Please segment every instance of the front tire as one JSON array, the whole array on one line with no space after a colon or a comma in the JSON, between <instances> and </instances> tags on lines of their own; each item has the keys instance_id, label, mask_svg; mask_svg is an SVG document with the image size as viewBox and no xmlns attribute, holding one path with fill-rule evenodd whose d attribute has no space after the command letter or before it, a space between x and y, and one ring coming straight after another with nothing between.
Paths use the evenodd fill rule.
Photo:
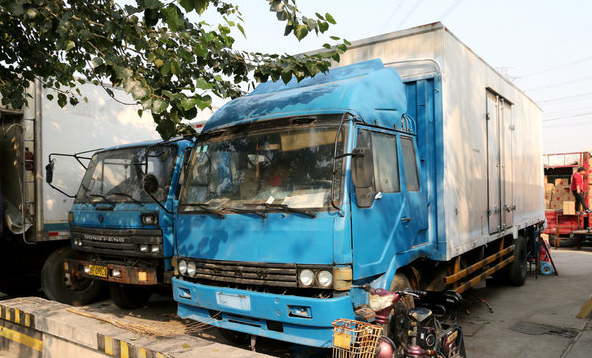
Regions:
<instances>
[{"instance_id":1,"label":"front tire","mask_svg":"<svg viewBox=\"0 0 592 358\"><path fill-rule=\"evenodd\" d=\"M74 276L64 272L63 267L63 259L69 259L76 258L76 254L71 247L67 246L58 249L51 254L44 263L41 274L41 282L42 290L49 299L74 306L83 306L94 302L98 300L104 287L104 282L96 280Z\"/></svg>"},{"instance_id":2,"label":"front tire","mask_svg":"<svg viewBox=\"0 0 592 358\"><path fill-rule=\"evenodd\" d=\"M145 286L139 285L126 285L115 283L110 283L109 288L110 294L113 301L119 308L129 310L143 307L149 300L152 293L151 289Z\"/></svg>"},{"instance_id":3,"label":"front tire","mask_svg":"<svg viewBox=\"0 0 592 358\"><path fill-rule=\"evenodd\" d=\"M221 328L217 328L221 336L225 339L231 343L239 346L243 346L249 343L251 339L251 335L246 333L229 330Z\"/></svg>"},{"instance_id":4,"label":"front tire","mask_svg":"<svg viewBox=\"0 0 592 358\"><path fill-rule=\"evenodd\" d=\"M412 297L406 296L399 301L394 308L384 328L384 334L391 339L392 339L397 347L403 347L407 340L407 334L409 327L409 320L407 316L408 309L414 308L414 301ZM396 273L390 286L390 291L402 290L411 287L410 282L406 275L400 272Z\"/></svg>"}]
</instances>

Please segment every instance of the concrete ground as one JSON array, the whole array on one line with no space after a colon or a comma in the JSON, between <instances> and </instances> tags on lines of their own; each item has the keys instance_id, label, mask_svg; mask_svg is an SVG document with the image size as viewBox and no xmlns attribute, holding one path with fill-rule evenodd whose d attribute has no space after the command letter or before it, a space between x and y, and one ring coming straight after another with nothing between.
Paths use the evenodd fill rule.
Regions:
<instances>
[{"instance_id":1,"label":"concrete ground","mask_svg":"<svg viewBox=\"0 0 592 358\"><path fill-rule=\"evenodd\" d=\"M585 358L592 357L592 325L589 319L579 319L575 317L592 294L592 249L585 248L580 251L562 249L550 251L560 276L529 276L524 286L518 287L496 286L492 285L484 288L474 289L465 295L466 300L470 302L468 307L470 314L461 314L461 324L465 332L467 353L469 357L487 358L492 357ZM492 314L486 305L478 299L485 299L493 309Z\"/></svg>"},{"instance_id":2,"label":"concrete ground","mask_svg":"<svg viewBox=\"0 0 592 358\"><path fill-rule=\"evenodd\" d=\"M592 357L592 325L589 319L583 320L574 317L592 294L592 249L586 248L580 251L561 249L551 251L560 276L529 276L524 287L490 286L474 289L465 294L469 314L464 312L460 313L460 322L465 332L467 356L472 358L503 357L577 358ZM207 327L191 325L190 321L182 320L176 317L176 304L170 297L155 295L146 307L130 311L120 310L110 301L103 301L84 308L86 312L101 315L111 315L115 318L128 320L132 322L152 324L156 321L160 327L169 329L174 332L190 327L192 336L213 343L231 344L220 336L217 330ZM319 351L271 340L258 339L256 346L258 352L280 357L329 356L330 351ZM0 352L0 358L12 358L11 352ZM241 346L237 352L248 353L249 347ZM492 308L492 313L482 300L486 301Z\"/></svg>"}]
</instances>

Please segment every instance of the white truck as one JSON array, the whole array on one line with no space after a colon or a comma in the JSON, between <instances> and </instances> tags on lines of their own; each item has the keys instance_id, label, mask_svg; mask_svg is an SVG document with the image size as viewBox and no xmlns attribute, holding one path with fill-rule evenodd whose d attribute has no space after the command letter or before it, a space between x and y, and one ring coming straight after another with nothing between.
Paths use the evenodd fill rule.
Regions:
<instances>
[{"instance_id":1,"label":"white truck","mask_svg":"<svg viewBox=\"0 0 592 358\"><path fill-rule=\"evenodd\" d=\"M0 279L0 291L9 294L27 294L35 292L42 286L50 299L52 290L70 290L76 299L73 303L83 304L94 299L100 288L92 280L81 280L65 275L62 280L47 280L50 275L62 275L62 261L64 257L73 255L69 238L68 213L72 206L72 199L51 188L44 177L49 155L53 153L72 154L117 145L158 138L154 122L149 114L139 117L137 112L138 106L124 104L134 102L122 89L109 87L117 101L109 96L103 88L90 84L81 86L82 95L88 98L88 102L82 101L77 105L60 108L56 102L48 100L48 95L58 96L53 90L46 89L37 81L28 88L28 104L21 110L15 110L4 106L0 107L0 195L2 204L0 242L0 263L3 273ZM75 194L85 170L81 164L85 164L91 152L76 157L62 157L54 166L53 185L67 194ZM65 282L59 287L47 287L48 282Z\"/></svg>"}]
</instances>

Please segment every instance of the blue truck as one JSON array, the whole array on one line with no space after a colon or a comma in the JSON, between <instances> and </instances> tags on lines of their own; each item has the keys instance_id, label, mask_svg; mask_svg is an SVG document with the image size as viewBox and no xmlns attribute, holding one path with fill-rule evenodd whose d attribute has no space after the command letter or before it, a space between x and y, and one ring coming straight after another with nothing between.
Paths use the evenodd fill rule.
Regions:
<instances>
[{"instance_id":1,"label":"blue truck","mask_svg":"<svg viewBox=\"0 0 592 358\"><path fill-rule=\"evenodd\" d=\"M432 291L453 290L460 294L490 276L514 285L523 285L527 268L527 242L534 240L545 226L541 157L541 109L442 26L438 23L352 43L337 67L324 74L288 83L262 83L250 94L227 103L210 118L194 145L181 191L175 227L177 252L174 260L173 297L178 303L178 315L218 327L225 336L240 341L252 334L317 347L332 346L332 322L339 318L373 321L366 286L391 290L409 287ZM401 313L417 302L404 299L402 311L396 308L386 326L395 341L407 316Z\"/></svg>"},{"instance_id":2,"label":"blue truck","mask_svg":"<svg viewBox=\"0 0 592 358\"><path fill-rule=\"evenodd\" d=\"M111 296L116 305L122 308L131 309L144 306L156 285L170 284L172 276L170 259L173 255L174 212L177 204L178 186L183 165L193 142L187 139L176 139L167 141L152 141L119 146L98 151L92 157L68 215L72 243L75 253L63 253L64 271L71 278L70 282L79 282L82 288L90 280L108 282ZM64 302L74 300L76 295L85 295L84 290L55 289L52 298Z\"/></svg>"}]
</instances>

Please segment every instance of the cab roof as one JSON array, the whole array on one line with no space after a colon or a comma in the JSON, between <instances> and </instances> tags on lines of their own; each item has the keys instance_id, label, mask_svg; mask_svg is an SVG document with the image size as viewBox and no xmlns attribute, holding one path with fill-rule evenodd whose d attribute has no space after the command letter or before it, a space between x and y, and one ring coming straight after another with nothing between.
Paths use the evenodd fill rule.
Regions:
<instances>
[{"instance_id":1,"label":"cab roof","mask_svg":"<svg viewBox=\"0 0 592 358\"><path fill-rule=\"evenodd\" d=\"M405 89L400 77L395 69L385 67L379 58L351 65L334 68L325 73L320 73L312 77L306 78L299 82L294 77L287 85L280 81L274 82L269 81L258 85L252 93L229 102L212 115L202 131L206 132L221 129L239 124L246 124L280 117L351 112L359 120L384 127L395 128L401 125L401 116L407 111Z\"/></svg>"}]
</instances>

